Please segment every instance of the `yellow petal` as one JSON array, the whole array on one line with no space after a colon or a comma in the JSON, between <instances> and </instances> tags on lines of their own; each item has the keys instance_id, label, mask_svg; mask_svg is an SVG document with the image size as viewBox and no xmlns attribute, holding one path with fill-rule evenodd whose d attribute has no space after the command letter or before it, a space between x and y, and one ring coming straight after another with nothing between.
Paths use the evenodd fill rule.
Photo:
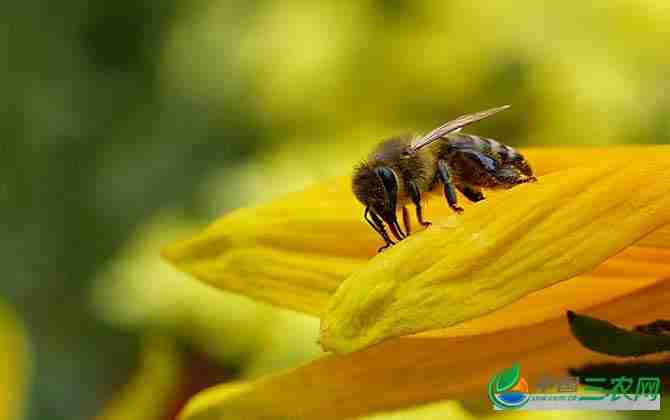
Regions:
<instances>
[{"instance_id":1,"label":"yellow petal","mask_svg":"<svg viewBox=\"0 0 670 420\"><path fill-rule=\"evenodd\" d=\"M511 304L491 313L464 322L445 329L440 329L421 333L422 336L461 336L487 333L530 325L562 316L568 310L579 311L599 304L626 296L662 280L670 277L670 249L662 249L637 246L631 246L603 263L588 273L583 274L534 292Z\"/></svg>"},{"instance_id":2,"label":"yellow petal","mask_svg":"<svg viewBox=\"0 0 670 420\"><path fill-rule=\"evenodd\" d=\"M361 349L388 338L449 326L486 314L515 301L527 294L588 271L646 235L670 222L670 155L657 153L613 160L590 167L581 167L553 173L540 178L539 183L522 185L473 206L462 215L449 217L442 223L411 237L376 257L342 283L333 297L322 321L321 344L327 349L342 353Z\"/></svg>"},{"instance_id":3,"label":"yellow petal","mask_svg":"<svg viewBox=\"0 0 670 420\"><path fill-rule=\"evenodd\" d=\"M486 394L486 384L495 373L518 361L522 374L532 388L545 375L558 376L566 374L565 367L578 367L590 363L616 362L622 360L592 352L582 347L572 336L565 315L528 326L472 336L440 337L413 336L397 338L367 349L342 356L330 355L298 368L250 382L237 393L217 392L216 387L206 393L208 398L180 420L270 419L320 419L327 420L353 417L446 399L462 400L483 407L490 407ZM585 308L584 313L628 328L667 316L667 303L670 299L670 279L643 288L624 297ZM534 316L531 310L525 315Z\"/></svg>"},{"instance_id":4,"label":"yellow petal","mask_svg":"<svg viewBox=\"0 0 670 420\"><path fill-rule=\"evenodd\" d=\"M457 401L450 400L426 404L400 410L396 410L371 415L360 418L360 420L440 420L448 419L453 420L501 420L502 417L505 420L617 420L608 412L580 411L574 411L562 410L537 412L529 411L510 411L503 413L495 412L486 416L475 416L464 408Z\"/></svg>"},{"instance_id":5,"label":"yellow petal","mask_svg":"<svg viewBox=\"0 0 670 420\"><path fill-rule=\"evenodd\" d=\"M238 394L247 391L251 388L251 382L234 382L226 383L212 387L201 392L191 399L179 414L178 420L189 419L193 420L202 419L213 419L217 418L217 411L220 404L231 398L233 398Z\"/></svg>"},{"instance_id":6,"label":"yellow petal","mask_svg":"<svg viewBox=\"0 0 670 420\"><path fill-rule=\"evenodd\" d=\"M0 371L0 420L10 420L23 418L25 410L25 396L29 380L30 368L28 349L28 343L23 326L13 311L2 303L0 307L0 360L2 360L2 367Z\"/></svg>"},{"instance_id":7,"label":"yellow petal","mask_svg":"<svg viewBox=\"0 0 670 420\"><path fill-rule=\"evenodd\" d=\"M180 387L179 376L181 361L174 343L166 338L155 336L146 338L143 350L142 358L138 372L104 408L94 419L99 420L124 420L128 419L157 420L165 419L172 409L171 405L180 397Z\"/></svg>"},{"instance_id":8,"label":"yellow petal","mask_svg":"<svg viewBox=\"0 0 670 420\"><path fill-rule=\"evenodd\" d=\"M349 178L342 178L330 183L289 195L262 207L237 210L219 220L194 238L176 243L164 248L162 255L180 269L190 273L206 283L284 307L314 315L321 314L328 299L346 276L362 266L369 257L375 254L378 246L376 234L366 226L361 218L360 206L350 193Z\"/></svg>"},{"instance_id":9,"label":"yellow petal","mask_svg":"<svg viewBox=\"0 0 670 420\"><path fill-rule=\"evenodd\" d=\"M384 412L363 417L359 420L403 420L407 419L420 420L442 420L447 418L451 420L476 420L476 417L463 408L457 401L442 401L402 410L397 410L390 412Z\"/></svg>"},{"instance_id":10,"label":"yellow petal","mask_svg":"<svg viewBox=\"0 0 670 420\"><path fill-rule=\"evenodd\" d=\"M208 284L280 306L318 316L322 314L330 297L345 278L363 266L380 245L380 240L362 219L362 208L350 191L350 177L342 177L284 197L259 207L242 209L230 213L193 238L175 243L163 249L163 256L181 270L191 274ZM623 147L602 149L584 148L561 149L549 148L528 149L523 151L539 175L595 162L618 160L639 154L667 154L669 148L660 147ZM445 220L452 214L440 196L428 200L425 206L428 220ZM648 246L670 246L670 228L645 238ZM489 193L489 199L506 193ZM461 197L464 206L471 205Z\"/></svg>"}]
</instances>

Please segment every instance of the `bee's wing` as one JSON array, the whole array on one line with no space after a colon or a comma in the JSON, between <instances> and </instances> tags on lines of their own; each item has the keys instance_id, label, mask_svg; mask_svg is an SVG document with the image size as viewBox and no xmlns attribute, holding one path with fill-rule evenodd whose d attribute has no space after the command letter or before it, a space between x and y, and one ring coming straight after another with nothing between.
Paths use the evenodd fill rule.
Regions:
<instances>
[{"instance_id":1,"label":"bee's wing","mask_svg":"<svg viewBox=\"0 0 670 420\"><path fill-rule=\"evenodd\" d=\"M468 125L491 116L510 107L510 105L506 105L475 113L461 116L453 120L447 122L419 139L410 146L410 150L414 152L428 145L449 133L456 131Z\"/></svg>"}]
</instances>

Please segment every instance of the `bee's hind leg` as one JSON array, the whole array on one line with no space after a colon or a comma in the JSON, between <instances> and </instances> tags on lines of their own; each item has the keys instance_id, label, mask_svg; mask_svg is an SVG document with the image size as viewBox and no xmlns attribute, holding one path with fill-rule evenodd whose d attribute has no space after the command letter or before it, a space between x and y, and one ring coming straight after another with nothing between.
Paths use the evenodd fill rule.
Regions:
<instances>
[{"instance_id":1,"label":"bee's hind leg","mask_svg":"<svg viewBox=\"0 0 670 420\"><path fill-rule=\"evenodd\" d=\"M465 185L456 185L456 187L466 198L472 202L477 202L482 200L485 198L480 188L473 187Z\"/></svg>"},{"instance_id":2,"label":"bee's hind leg","mask_svg":"<svg viewBox=\"0 0 670 420\"><path fill-rule=\"evenodd\" d=\"M438 160L438 176L444 187L444 194L447 201L449 205L452 209L458 213L462 213L463 209L457 205L457 197L452 184L447 163L443 160Z\"/></svg>"},{"instance_id":3,"label":"bee's hind leg","mask_svg":"<svg viewBox=\"0 0 670 420\"><path fill-rule=\"evenodd\" d=\"M431 222L423 220L422 210L421 203L421 195L419 190L417 186L413 181L408 181L408 190L410 198L415 206L417 220L422 226L426 227L431 225ZM408 234L409 232L409 225L408 227ZM404 218L404 212L403 215Z\"/></svg>"}]
</instances>

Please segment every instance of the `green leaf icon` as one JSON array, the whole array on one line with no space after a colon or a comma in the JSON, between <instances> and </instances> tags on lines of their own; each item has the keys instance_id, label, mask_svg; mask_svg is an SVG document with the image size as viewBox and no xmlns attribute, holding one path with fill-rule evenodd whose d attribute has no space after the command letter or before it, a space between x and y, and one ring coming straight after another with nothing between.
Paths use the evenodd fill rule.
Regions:
<instances>
[{"instance_id":1,"label":"green leaf icon","mask_svg":"<svg viewBox=\"0 0 670 420\"><path fill-rule=\"evenodd\" d=\"M515 386L518 382L520 375L520 370L518 364L514 363L511 367L505 370L498 374L496 386L496 393L503 392Z\"/></svg>"}]
</instances>

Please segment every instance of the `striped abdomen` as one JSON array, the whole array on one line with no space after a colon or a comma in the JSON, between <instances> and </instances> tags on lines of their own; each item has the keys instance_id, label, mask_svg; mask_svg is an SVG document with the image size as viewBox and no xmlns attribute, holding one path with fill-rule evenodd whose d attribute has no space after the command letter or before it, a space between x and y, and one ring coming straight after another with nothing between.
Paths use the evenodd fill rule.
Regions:
<instances>
[{"instance_id":1,"label":"striped abdomen","mask_svg":"<svg viewBox=\"0 0 670 420\"><path fill-rule=\"evenodd\" d=\"M472 149L483 153L496 159L503 164L517 161L523 158L519 152L514 148L503 144L495 140L470 134L460 133L455 133L447 136L447 141L442 144L442 153L447 156L451 151L461 149Z\"/></svg>"}]
</instances>

